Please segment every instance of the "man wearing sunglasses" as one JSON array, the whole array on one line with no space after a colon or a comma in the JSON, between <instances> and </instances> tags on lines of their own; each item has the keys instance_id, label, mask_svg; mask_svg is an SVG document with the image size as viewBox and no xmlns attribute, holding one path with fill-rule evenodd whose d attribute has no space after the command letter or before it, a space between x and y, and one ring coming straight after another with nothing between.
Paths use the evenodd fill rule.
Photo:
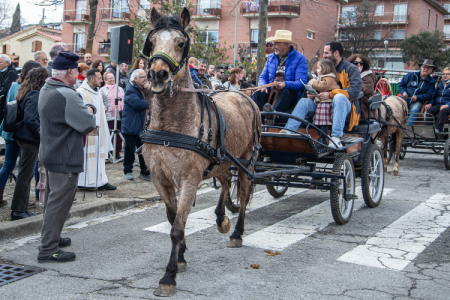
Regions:
<instances>
[{"instance_id":1,"label":"man wearing sunglasses","mask_svg":"<svg viewBox=\"0 0 450 300\"><path fill-rule=\"evenodd\" d=\"M216 66L214 69L214 76L210 78L211 84L214 90L219 89L222 87L223 87L222 80L222 79L224 75L224 68L221 66Z\"/></svg>"},{"instance_id":2,"label":"man wearing sunglasses","mask_svg":"<svg viewBox=\"0 0 450 300\"><path fill-rule=\"evenodd\" d=\"M430 74L437 68L430 59L425 59L423 64L419 64L420 71L407 74L398 84L398 91L404 99L406 99L408 104L410 117L408 119L407 125L414 125L417 115L420 111L424 102L431 100L435 93L435 88L436 80L433 79Z\"/></svg>"}]
</instances>

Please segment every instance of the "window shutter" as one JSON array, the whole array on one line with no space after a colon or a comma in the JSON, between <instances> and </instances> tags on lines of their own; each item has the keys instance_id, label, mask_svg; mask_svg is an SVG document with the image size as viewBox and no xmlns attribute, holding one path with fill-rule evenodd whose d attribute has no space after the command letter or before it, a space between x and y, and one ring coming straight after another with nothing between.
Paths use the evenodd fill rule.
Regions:
<instances>
[{"instance_id":1,"label":"window shutter","mask_svg":"<svg viewBox=\"0 0 450 300\"><path fill-rule=\"evenodd\" d=\"M32 44L32 52L36 52L36 41L33 41Z\"/></svg>"},{"instance_id":2,"label":"window shutter","mask_svg":"<svg viewBox=\"0 0 450 300\"><path fill-rule=\"evenodd\" d=\"M36 41L36 51L42 51L42 42L40 41Z\"/></svg>"}]
</instances>

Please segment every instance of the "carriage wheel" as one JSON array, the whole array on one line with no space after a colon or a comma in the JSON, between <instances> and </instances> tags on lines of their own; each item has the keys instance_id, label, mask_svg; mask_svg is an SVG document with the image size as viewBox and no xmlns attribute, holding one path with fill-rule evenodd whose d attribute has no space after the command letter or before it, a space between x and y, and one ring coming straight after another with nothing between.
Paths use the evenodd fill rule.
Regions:
<instances>
[{"instance_id":1,"label":"carriage wheel","mask_svg":"<svg viewBox=\"0 0 450 300\"><path fill-rule=\"evenodd\" d=\"M238 192L238 170L232 170L232 177L230 189L228 193L227 198L225 201L225 205L228 210L233 213L235 213L239 212L240 204L237 196Z\"/></svg>"},{"instance_id":2,"label":"carriage wheel","mask_svg":"<svg viewBox=\"0 0 450 300\"><path fill-rule=\"evenodd\" d=\"M335 184L331 187L330 194L330 201L332 213L334 219L337 224L341 225L346 224L350 220L354 204L354 198L348 201L344 199L343 194L344 180L345 180L346 184L346 195L355 195L355 172L352 159L348 154L342 154L337 157L334 162L333 171L331 171L335 174L339 174L345 176L345 179L337 179L333 177L332 181Z\"/></svg>"},{"instance_id":3,"label":"carriage wheel","mask_svg":"<svg viewBox=\"0 0 450 300\"><path fill-rule=\"evenodd\" d=\"M368 207L373 208L377 207L380 203L382 198L384 185L384 172L383 159L382 152L379 146L372 144L367 149L364 155L362 165L362 171L361 182L363 197L365 202Z\"/></svg>"},{"instance_id":4,"label":"carriage wheel","mask_svg":"<svg viewBox=\"0 0 450 300\"><path fill-rule=\"evenodd\" d=\"M399 157L399 159L403 159L402 160L405 158L407 150L407 146L406 145L402 145Z\"/></svg>"},{"instance_id":5,"label":"carriage wheel","mask_svg":"<svg viewBox=\"0 0 450 300\"><path fill-rule=\"evenodd\" d=\"M450 170L450 137L448 140L447 138L444 148L444 164L447 170Z\"/></svg>"},{"instance_id":6,"label":"carriage wheel","mask_svg":"<svg viewBox=\"0 0 450 300\"><path fill-rule=\"evenodd\" d=\"M281 197L287 192L288 188L287 186L276 186L268 185L266 186L268 193L274 197L274 198L278 198Z\"/></svg>"},{"instance_id":7,"label":"carriage wheel","mask_svg":"<svg viewBox=\"0 0 450 300\"><path fill-rule=\"evenodd\" d=\"M388 80L384 78L383 78L379 80L376 86L375 91L380 93L383 96L389 96L393 94L391 86Z\"/></svg>"}]
</instances>

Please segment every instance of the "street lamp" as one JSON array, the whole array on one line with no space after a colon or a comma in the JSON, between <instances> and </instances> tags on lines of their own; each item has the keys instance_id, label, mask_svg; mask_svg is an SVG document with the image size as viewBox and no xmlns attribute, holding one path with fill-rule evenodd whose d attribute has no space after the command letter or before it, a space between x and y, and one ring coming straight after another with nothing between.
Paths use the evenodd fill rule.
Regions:
<instances>
[{"instance_id":1,"label":"street lamp","mask_svg":"<svg viewBox=\"0 0 450 300\"><path fill-rule=\"evenodd\" d=\"M385 40L384 43L385 47L384 58L383 68L385 68L386 58L386 54L389 41L387 40Z\"/></svg>"}]
</instances>

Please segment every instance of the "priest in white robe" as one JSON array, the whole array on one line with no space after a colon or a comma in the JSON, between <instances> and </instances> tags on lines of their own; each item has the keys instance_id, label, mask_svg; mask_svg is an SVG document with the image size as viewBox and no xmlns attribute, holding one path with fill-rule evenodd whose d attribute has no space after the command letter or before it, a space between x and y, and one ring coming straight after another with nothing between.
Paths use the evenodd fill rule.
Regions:
<instances>
[{"instance_id":1,"label":"priest in white robe","mask_svg":"<svg viewBox=\"0 0 450 300\"><path fill-rule=\"evenodd\" d=\"M97 129L85 136L84 155L84 171L78 175L78 186L81 188L92 189L97 188L100 190L114 190L117 188L109 184L105 170L105 162L109 151L113 151L113 147L111 141L102 96L98 89L103 79L98 69L90 69L87 73L86 78L77 90L85 102L95 106L96 110L96 123Z\"/></svg>"}]
</instances>

